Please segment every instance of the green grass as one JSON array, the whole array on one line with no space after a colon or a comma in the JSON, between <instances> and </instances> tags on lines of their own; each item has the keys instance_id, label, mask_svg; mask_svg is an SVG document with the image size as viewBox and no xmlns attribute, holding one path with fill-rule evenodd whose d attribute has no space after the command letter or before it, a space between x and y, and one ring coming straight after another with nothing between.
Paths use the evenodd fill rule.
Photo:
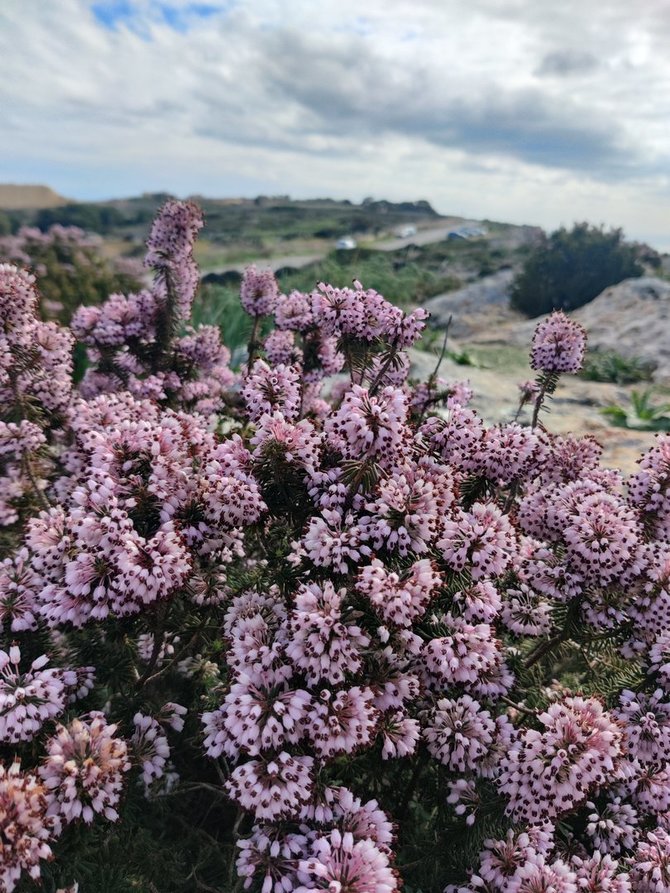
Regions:
<instances>
[{"instance_id":1,"label":"green grass","mask_svg":"<svg viewBox=\"0 0 670 893\"><path fill-rule=\"evenodd\" d=\"M465 349L472 365L485 369L491 369L503 372L519 372L519 374L527 373L528 378L531 374L528 364L528 349L506 345L496 345L468 345Z\"/></svg>"},{"instance_id":2,"label":"green grass","mask_svg":"<svg viewBox=\"0 0 670 893\"><path fill-rule=\"evenodd\" d=\"M375 289L391 302L404 307L417 305L435 295L458 288L463 283L451 274L438 271L416 261L406 260L402 252L385 252L364 248L360 248L348 251L335 251L321 261L280 277L280 285L285 292L292 290L311 291L321 280L338 287L351 286L354 280L359 280L365 288Z\"/></svg>"},{"instance_id":3,"label":"green grass","mask_svg":"<svg viewBox=\"0 0 670 893\"><path fill-rule=\"evenodd\" d=\"M211 325L218 326L221 331L224 344L233 352L237 349L246 345L250 336L252 323L251 319L242 308L239 298L239 290L217 285L206 285L201 288L193 306L192 322L195 327L202 325Z\"/></svg>"},{"instance_id":4,"label":"green grass","mask_svg":"<svg viewBox=\"0 0 670 893\"><path fill-rule=\"evenodd\" d=\"M600 382L608 382L618 384L629 384L647 381L651 381L654 368L654 364L639 357L626 358L613 351L591 351L587 356L580 376L585 379Z\"/></svg>"},{"instance_id":5,"label":"green grass","mask_svg":"<svg viewBox=\"0 0 670 893\"><path fill-rule=\"evenodd\" d=\"M670 432L670 403L656 403L654 399L655 394L651 387L643 391L632 390L630 407L623 407L617 404L613 404L602 409L601 413L608 418L612 425L628 429L659 432Z\"/></svg>"}]
</instances>

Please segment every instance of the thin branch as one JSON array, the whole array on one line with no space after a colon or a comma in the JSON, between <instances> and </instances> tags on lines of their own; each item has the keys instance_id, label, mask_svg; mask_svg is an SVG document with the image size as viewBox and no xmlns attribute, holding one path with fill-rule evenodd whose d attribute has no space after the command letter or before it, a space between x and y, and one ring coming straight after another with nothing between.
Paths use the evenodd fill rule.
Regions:
<instances>
[{"instance_id":1,"label":"thin branch","mask_svg":"<svg viewBox=\"0 0 670 893\"><path fill-rule=\"evenodd\" d=\"M197 641L200 635L207 625L205 624L198 628L185 646L167 663L157 671L144 680L144 685L149 684L165 674L183 658Z\"/></svg>"},{"instance_id":2,"label":"thin branch","mask_svg":"<svg viewBox=\"0 0 670 893\"><path fill-rule=\"evenodd\" d=\"M525 663L525 668L528 669L556 648L560 644L568 638L566 631L561 632L545 642L541 642L530 654Z\"/></svg>"},{"instance_id":3,"label":"thin branch","mask_svg":"<svg viewBox=\"0 0 670 893\"><path fill-rule=\"evenodd\" d=\"M247 349L248 356L247 371L250 373L254 364L257 350L259 346L259 343L257 337L258 330L261 318L259 315L255 315Z\"/></svg>"},{"instance_id":4,"label":"thin branch","mask_svg":"<svg viewBox=\"0 0 670 893\"><path fill-rule=\"evenodd\" d=\"M440 354L436 366L429 379L429 384L433 384L437 378L440 368L446 354L449 330L451 326L454 315L450 315L446 324L443 342Z\"/></svg>"},{"instance_id":5,"label":"thin branch","mask_svg":"<svg viewBox=\"0 0 670 893\"><path fill-rule=\"evenodd\" d=\"M51 505L42 488L40 488L33 469L29 456L27 454L23 456L23 464L24 470L31 484L32 488L39 503L45 511L49 511Z\"/></svg>"},{"instance_id":6,"label":"thin branch","mask_svg":"<svg viewBox=\"0 0 670 893\"><path fill-rule=\"evenodd\" d=\"M511 699L505 696L501 696L500 700L512 708L525 715L534 717L536 714L536 712L529 709L518 704Z\"/></svg>"},{"instance_id":7,"label":"thin branch","mask_svg":"<svg viewBox=\"0 0 670 893\"><path fill-rule=\"evenodd\" d=\"M442 346L435 368L427 380L428 394L436 383L441 365L446 355L449 331L454 316L450 315L446 324ZM439 394L435 398L426 400L423 406L419 419L419 423L422 422L426 412L431 404L439 402Z\"/></svg>"},{"instance_id":8,"label":"thin branch","mask_svg":"<svg viewBox=\"0 0 670 893\"><path fill-rule=\"evenodd\" d=\"M386 373L397 356L397 349L395 345L392 345L385 361L382 365L369 389L370 396L374 396L383 382L383 378Z\"/></svg>"},{"instance_id":9,"label":"thin branch","mask_svg":"<svg viewBox=\"0 0 670 893\"><path fill-rule=\"evenodd\" d=\"M157 619L156 627L153 633L154 637L154 641L152 651L149 662L145 671L140 677L135 684L136 688L142 688L151 677L156 666L161 649L164 643L164 629L168 611L168 607L166 603L159 612Z\"/></svg>"}]
</instances>

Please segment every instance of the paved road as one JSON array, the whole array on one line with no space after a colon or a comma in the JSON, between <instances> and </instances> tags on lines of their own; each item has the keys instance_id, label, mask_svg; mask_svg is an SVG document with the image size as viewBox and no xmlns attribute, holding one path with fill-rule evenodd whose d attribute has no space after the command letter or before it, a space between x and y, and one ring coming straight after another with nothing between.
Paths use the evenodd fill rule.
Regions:
<instances>
[{"instance_id":1,"label":"paved road","mask_svg":"<svg viewBox=\"0 0 670 893\"><path fill-rule=\"evenodd\" d=\"M387 238L371 244L376 250L394 251L412 244L417 245L424 245L442 241L450 229L457 226L470 225L475 225L477 221L467 221L462 218L445 218L439 225L421 229L413 236L402 238ZM209 273L220 273L235 270L241 273L247 266L254 264L260 269L271 269L275 271L283 267L289 267L300 268L323 259L334 246L327 245L322 252L305 255L284 255L273 258L260 258L236 264L232 264L205 271Z\"/></svg>"}]
</instances>

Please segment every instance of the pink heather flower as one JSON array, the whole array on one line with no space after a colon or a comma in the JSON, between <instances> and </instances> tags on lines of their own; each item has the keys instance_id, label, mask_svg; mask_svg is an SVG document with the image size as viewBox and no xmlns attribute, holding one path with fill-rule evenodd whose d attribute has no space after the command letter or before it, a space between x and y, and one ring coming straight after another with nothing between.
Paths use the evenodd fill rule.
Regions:
<instances>
[{"instance_id":1,"label":"pink heather flower","mask_svg":"<svg viewBox=\"0 0 670 893\"><path fill-rule=\"evenodd\" d=\"M67 669L62 671L62 675L63 681L66 687L67 699L67 704L72 704L88 696L93 689L95 681L96 671L95 667L89 666L72 669Z\"/></svg>"},{"instance_id":2,"label":"pink heather flower","mask_svg":"<svg viewBox=\"0 0 670 893\"><path fill-rule=\"evenodd\" d=\"M197 235L203 224L202 212L194 203L173 200L169 200L162 207L155 218L147 245L147 253L145 259L145 266L153 268L156 273L156 292L164 302L174 301L177 316L182 319L189 319L192 302L199 283L199 271L193 257L193 248Z\"/></svg>"},{"instance_id":3,"label":"pink heather flower","mask_svg":"<svg viewBox=\"0 0 670 893\"><path fill-rule=\"evenodd\" d=\"M412 471L390 477L381 482L375 498L365 504L366 514L359 523L362 537L371 543L376 550L383 548L390 552L395 552L404 557L409 553L424 554L437 538L442 520L454 501L454 496L450 478L424 476L418 468L416 473Z\"/></svg>"},{"instance_id":4,"label":"pink heather flower","mask_svg":"<svg viewBox=\"0 0 670 893\"><path fill-rule=\"evenodd\" d=\"M419 618L424 615L427 607L436 591L441 584L441 580L432 562L428 559L423 559L414 563L400 575L387 569L379 559L373 559L371 564L361 569L356 582L356 589L366 596L386 624L409 627Z\"/></svg>"},{"instance_id":5,"label":"pink heather flower","mask_svg":"<svg viewBox=\"0 0 670 893\"><path fill-rule=\"evenodd\" d=\"M303 737L305 719L311 708L311 697L305 690L291 690L287 685L267 687L257 684L243 672L231 687L221 707L223 725L239 750L258 756L262 751L277 750L288 743L296 743ZM203 720L208 721L210 715L205 713Z\"/></svg>"},{"instance_id":6,"label":"pink heather flower","mask_svg":"<svg viewBox=\"0 0 670 893\"><path fill-rule=\"evenodd\" d=\"M629 498L631 503L642 512L652 524L654 535L666 542L670 541L670 435L657 435L655 444L639 459L639 469L628 481Z\"/></svg>"},{"instance_id":7,"label":"pink heather flower","mask_svg":"<svg viewBox=\"0 0 670 893\"><path fill-rule=\"evenodd\" d=\"M355 840L368 839L388 852L394 841L394 829L386 813L380 809L376 800L363 802L346 787L341 786L334 788L326 788L324 792L323 814L322 821L326 821L336 827L342 834L351 833Z\"/></svg>"},{"instance_id":8,"label":"pink heather flower","mask_svg":"<svg viewBox=\"0 0 670 893\"><path fill-rule=\"evenodd\" d=\"M388 855L368 839L356 840L350 832L341 833L336 828L329 835L315 838L310 855L299 862L298 873L299 884L294 893L313 893L320 890L345 893L392 893L399 889L396 875L390 864Z\"/></svg>"},{"instance_id":9,"label":"pink heather flower","mask_svg":"<svg viewBox=\"0 0 670 893\"><path fill-rule=\"evenodd\" d=\"M621 756L622 733L615 721L606 713L598 700L574 697L553 704L537 717L544 727L544 732L529 728L514 741L501 759L500 788L509 798L508 810L516 820L532 822L554 818L580 805L594 787L604 784L613 772Z\"/></svg>"},{"instance_id":10,"label":"pink heather flower","mask_svg":"<svg viewBox=\"0 0 670 893\"><path fill-rule=\"evenodd\" d=\"M443 522L443 534L437 545L444 560L450 568L457 571L468 570L474 580L501 574L509 563L516 541L514 531L508 517L501 512L494 504L475 503L469 511L459 510L455 520L448 519Z\"/></svg>"},{"instance_id":11,"label":"pink heather flower","mask_svg":"<svg viewBox=\"0 0 670 893\"><path fill-rule=\"evenodd\" d=\"M439 691L443 687L449 687L457 683L476 683L484 673L494 667L498 658L498 644L489 625L485 624L472 625L459 618L452 618L449 622L447 635L430 639L423 645L422 660L426 670L437 686Z\"/></svg>"},{"instance_id":12,"label":"pink heather flower","mask_svg":"<svg viewBox=\"0 0 670 893\"><path fill-rule=\"evenodd\" d=\"M629 850L634 846L638 836L638 814L630 804L621 802L621 798L617 797L600 808L590 801L586 805L590 811L586 828L586 834L591 840L595 850L613 855L618 855L624 850Z\"/></svg>"},{"instance_id":13,"label":"pink heather flower","mask_svg":"<svg viewBox=\"0 0 670 893\"><path fill-rule=\"evenodd\" d=\"M237 767L224 785L229 796L258 819L276 820L282 818L291 818L298 813L302 805L310 799L313 782L312 776L313 758L305 756L293 756L283 751L271 759L255 759Z\"/></svg>"},{"instance_id":14,"label":"pink heather flower","mask_svg":"<svg viewBox=\"0 0 670 893\"><path fill-rule=\"evenodd\" d=\"M670 694L670 631L662 631L650 647L648 656L649 666L649 672L656 674L658 683L666 694Z\"/></svg>"},{"instance_id":15,"label":"pink heather flower","mask_svg":"<svg viewBox=\"0 0 670 893\"><path fill-rule=\"evenodd\" d=\"M375 396L370 396L367 389L355 384L346 394L339 408L326 420L325 429L327 443L339 451L345 459L354 460L373 459L385 466L389 465L398 454L409 433L406 427L407 411L406 397L401 390L391 387L385 387Z\"/></svg>"},{"instance_id":16,"label":"pink heather flower","mask_svg":"<svg viewBox=\"0 0 670 893\"><path fill-rule=\"evenodd\" d=\"M670 557L666 547L657 546L653 551L645 569L645 579L639 580L634 602L627 604L628 615L634 622L630 646L639 649L644 648L655 641L659 629L670 629Z\"/></svg>"},{"instance_id":17,"label":"pink heather flower","mask_svg":"<svg viewBox=\"0 0 670 893\"><path fill-rule=\"evenodd\" d=\"M634 568L639 548L639 533L637 521L633 512L620 503L614 496L606 493L595 493L583 498L576 512L563 531L569 559L577 571L590 581L604 585L619 579L631 564Z\"/></svg>"},{"instance_id":18,"label":"pink heather flower","mask_svg":"<svg viewBox=\"0 0 670 893\"><path fill-rule=\"evenodd\" d=\"M275 330L268 335L263 343L263 348L268 362L272 367L281 364L290 365L301 362L302 358L302 352L295 342L294 334L290 331Z\"/></svg>"},{"instance_id":19,"label":"pink heather flower","mask_svg":"<svg viewBox=\"0 0 670 893\"><path fill-rule=\"evenodd\" d=\"M622 723L625 745L628 752L642 763L659 763L665 760L670 752L670 704L664 698L662 690L658 689L650 695L624 690L620 696L620 708L611 712Z\"/></svg>"},{"instance_id":20,"label":"pink heather flower","mask_svg":"<svg viewBox=\"0 0 670 893\"><path fill-rule=\"evenodd\" d=\"M135 761L142 769L142 778L146 786L150 785L153 781L162 777L164 773L166 764L170 756L170 748L166 737L158 721L151 717L138 712L133 719L134 731L130 741Z\"/></svg>"},{"instance_id":21,"label":"pink heather flower","mask_svg":"<svg viewBox=\"0 0 670 893\"><path fill-rule=\"evenodd\" d=\"M387 713L382 716L379 729L382 743L382 759L396 759L411 755L416 751L420 736L420 727L418 721L410 717L402 710L395 710Z\"/></svg>"},{"instance_id":22,"label":"pink heather flower","mask_svg":"<svg viewBox=\"0 0 670 893\"><path fill-rule=\"evenodd\" d=\"M262 360L257 360L245 381L242 391L242 396L246 404L250 419L257 422L265 414L272 414L278 411L289 421L296 420L300 410L300 387L297 367L280 365L271 367Z\"/></svg>"},{"instance_id":23,"label":"pink heather flower","mask_svg":"<svg viewBox=\"0 0 670 893\"><path fill-rule=\"evenodd\" d=\"M294 290L288 295L280 295L274 311L277 330L288 330L304 332L315 324L312 309L312 296Z\"/></svg>"},{"instance_id":24,"label":"pink heather flower","mask_svg":"<svg viewBox=\"0 0 670 893\"><path fill-rule=\"evenodd\" d=\"M344 356L338 349L338 340L334 337L321 336L318 340L316 347L316 352L319 365L311 371L306 371L306 380L314 379L316 380L322 377L327 376L335 375L341 371L344 365L345 360Z\"/></svg>"},{"instance_id":25,"label":"pink heather flower","mask_svg":"<svg viewBox=\"0 0 670 893\"><path fill-rule=\"evenodd\" d=\"M344 603L345 589L336 592L331 581L325 581L322 586L314 583L301 587L295 597L295 607L290 616L290 638L286 648L286 656L305 674L308 684L315 685L322 679L326 679L332 684L338 684L344 681L345 673L356 673L362 665L362 652L370 643L368 636L348 618L348 612Z\"/></svg>"},{"instance_id":26,"label":"pink heather flower","mask_svg":"<svg viewBox=\"0 0 670 893\"><path fill-rule=\"evenodd\" d=\"M296 424L287 421L279 411L272 415L265 414L257 421L257 429L250 442L254 446L253 455L257 462L281 461L301 469L308 475L314 474L319 464L319 457L322 444L322 436L316 429L313 423L305 418Z\"/></svg>"},{"instance_id":27,"label":"pink heather flower","mask_svg":"<svg viewBox=\"0 0 670 893\"><path fill-rule=\"evenodd\" d=\"M481 862L478 871L478 875L495 890L508 891L515 891L518 887L520 869L542 854L542 841L536 839L536 835L528 832L515 832L510 829L505 838L500 840L488 839L484 841L484 848L480 855Z\"/></svg>"},{"instance_id":28,"label":"pink heather flower","mask_svg":"<svg viewBox=\"0 0 670 893\"><path fill-rule=\"evenodd\" d=\"M343 753L350 753L359 748L370 744L376 730L377 712L373 705L373 693L368 689L363 689L358 686L334 692L324 687L313 701L311 710L305 720L306 732L318 756L324 759Z\"/></svg>"},{"instance_id":29,"label":"pink heather flower","mask_svg":"<svg viewBox=\"0 0 670 893\"><path fill-rule=\"evenodd\" d=\"M38 300L35 284L35 276L10 264L0 264L0 334L4 335L10 346L14 348L29 348L32 333L31 322L35 316Z\"/></svg>"},{"instance_id":30,"label":"pink heather flower","mask_svg":"<svg viewBox=\"0 0 670 893\"><path fill-rule=\"evenodd\" d=\"M579 508L583 499L590 495L603 493L603 487L595 481L588 479L581 479L575 482L563 485L545 487L537 483L528 488L519 505L519 518L521 529L531 536L554 542L560 541L564 528L568 525Z\"/></svg>"},{"instance_id":31,"label":"pink heather flower","mask_svg":"<svg viewBox=\"0 0 670 893\"><path fill-rule=\"evenodd\" d=\"M115 808L119 802L123 786L123 776L130 768L126 742L121 738L115 737L116 725L109 725L103 713L91 712L87 719L81 718L73 720L67 727L60 725L55 735L47 741L45 762L39 771L50 798L49 814L59 815L68 823L81 818L86 823L91 823L96 813L112 821L117 821L118 815Z\"/></svg>"},{"instance_id":32,"label":"pink heather flower","mask_svg":"<svg viewBox=\"0 0 670 893\"><path fill-rule=\"evenodd\" d=\"M509 630L518 635L542 636L548 633L552 627L551 613L549 604L541 599L532 589L525 584L521 583L518 588L507 589L505 598L500 615L500 619Z\"/></svg>"},{"instance_id":33,"label":"pink heather flower","mask_svg":"<svg viewBox=\"0 0 670 893\"><path fill-rule=\"evenodd\" d=\"M20 763L15 760L8 769L0 763L0 828L2 835L0 846L0 886L4 893L12 893L24 871L36 881L40 876L40 861L53 858L48 844L57 829L53 820L46 817L47 801L43 787L34 774L21 772Z\"/></svg>"},{"instance_id":34,"label":"pink heather flower","mask_svg":"<svg viewBox=\"0 0 670 893\"><path fill-rule=\"evenodd\" d=\"M265 893L290 893L297 885L297 868L299 860L307 855L308 847L308 839L303 834L287 833L271 825L255 824L249 838L237 841L237 846L240 851L236 864L238 878L244 878L244 890L249 889L255 880L262 883L260 889Z\"/></svg>"},{"instance_id":35,"label":"pink heather flower","mask_svg":"<svg viewBox=\"0 0 670 893\"><path fill-rule=\"evenodd\" d=\"M589 858L574 856L571 861L571 867L576 875L578 890L587 893L631 893L629 874L620 871L620 863L609 855L596 852Z\"/></svg>"},{"instance_id":36,"label":"pink heather flower","mask_svg":"<svg viewBox=\"0 0 670 893\"><path fill-rule=\"evenodd\" d=\"M476 458L478 464L477 473L498 484L508 484L517 479L526 479L531 471L536 473L544 466L545 450L541 439L531 428L513 424L489 428L480 443Z\"/></svg>"},{"instance_id":37,"label":"pink heather flower","mask_svg":"<svg viewBox=\"0 0 670 893\"><path fill-rule=\"evenodd\" d=\"M0 458L12 458L19 459L25 455L37 452L40 448L46 444L46 438L40 427L32 422L22 420L19 424L0 422Z\"/></svg>"},{"instance_id":38,"label":"pink heather flower","mask_svg":"<svg viewBox=\"0 0 670 893\"><path fill-rule=\"evenodd\" d=\"M164 524L150 540L144 542L140 539L133 540L130 548L119 554L118 563L122 585L133 591L135 601L145 605L168 597L185 583L191 571L191 559L181 537L172 528L172 524Z\"/></svg>"},{"instance_id":39,"label":"pink heather flower","mask_svg":"<svg viewBox=\"0 0 670 893\"><path fill-rule=\"evenodd\" d=\"M8 743L16 743L20 741L31 741L47 721L59 715L65 707L66 690L62 671L54 668L44 669L48 663L47 655L43 655L33 661L29 670L21 672L19 668L21 653L18 646L12 645L8 652L0 650L0 741Z\"/></svg>"},{"instance_id":40,"label":"pink heather flower","mask_svg":"<svg viewBox=\"0 0 670 893\"><path fill-rule=\"evenodd\" d=\"M229 665L239 673L245 673L256 682L262 685L273 685L286 680L292 675L292 669L284 663L285 642L284 627L277 628L276 619L269 618L259 612L251 616L242 618L235 624L229 656Z\"/></svg>"},{"instance_id":41,"label":"pink heather flower","mask_svg":"<svg viewBox=\"0 0 670 893\"><path fill-rule=\"evenodd\" d=\"M173 638L169 635L164 635L155 656L154 655L155 636L150 633L143 633L138 636L136 646L138 659L147 665L150 662L153 655L156 667L160 667L168 659L175 655L175 646L181 639L177 636Z\"/></svg>"},{"instance_id":42,"label":"pink heather flower","mask_svg":"<svg viewBox=\"0 0 670 893\"><path fill-rule=\"evenodd\" d=\"M71 324L72 331L77 339L87 345L100 348L119 347L135 341L141 344L150 344L156 339L156 324L159 307L156 295L149 291L144 290L138 293L129 295L113 294L99 307L81 307L74 313Z\"/></svg>"},{"instance_id":43,"label":"pink heather flower","mask_svg":"<svg viewBox=\"0 0 670 893\"><path fill-rule=\"evenodd\" d=\"M666 893L670 888L670 834L663 829L659 828L654 831L650 831L639 843L635 853L631 860L630 875L631 886L634 893Z\"/></svg>"},{"instance_id":44,"label":"pink heather flower","mask_svg":"<svg viewBox=\"0 0 670 893\"><path fill-rule=\"evenodd\" d=\"M387 645L369 653L372 662L371 673L371 687L375 694L374 703L379 711L404 708L405 703L415 701L420 692L420 681L417 673L412 670L411 663L420 655L421 639L409 630L401 630L394 639L394 647Z\"/></svg>"},{"instance_id":45,"label":"pink heather flower","mask_svg":"<svg viewBox=\"0 0 670 893\"><path fill-rule=\"evenodd\" d=\"M342 512L338 510L323 509L320 516L312 517L300 544L309 560L318 567L332 567L334 571L344 574L349 572L350 562L357 564L363 556L370 556L371 548L363 542L360 529L353 525L353 516L349 512L343 517Z\"/></svg>"},{"instance_id":46,"label":"pink heather flower","mask_svg":"<svg viewBox=\"0 0 670 893\"><path fill-rule=\"evenodd\" d=\"M517 872L515 888L516 893L578 893L575 875L565 863L558 859L550 863L542 856L536 856L523 865Z\"/></svg>"},{"instance_id":47,"label":"pink heather flower","mask_svg":"<svg viewBox=\"0 0 670 893\"><path fill-rule=\"evenodd\" d=\"M579 371L583 362L586 345L586 332L582 326L569 318L561 311L552 314L538 325L534 333L531 350L531 368L548 373L566 372L573 373Z\"/></svg>"},{"instance_id":48,"label":"pink heather flower","mask_svg":"<svg viewBox=\"0 0 670 893\"><path fill-rule=\"evenodd\" d=\"M20 632L37 629L36 617L38 613L37 594L40 584L39 576L32 570L28 549L20 548L13 555L0 562L0 625L7 624L12 632Z\"/></svg>"},{"instance_id":49,"label":"pink heather flower","mask_svg":"<svg viewBox=\"0 0 670 893\"><path fill-rule=\"evenodd\" d=\"M472 695L481 699L495 701L501 697L508 695L514 684L515 678L505 662L501 651L497 650L494 659L490 665L483 669L475 681L468 684L467 688Z\"/></svg>"},{"instance_id":50,"label":"pink heather flower","mask_svg":"<svg viewBox=\"0 0 670 893\"><path fill-rule=\"evenodd\" d=\"M646 764L638 771L632 796L632 800L637 810L642 814L657 814L670 810L670 773L665 762L660 764ZM633 763L632 770L636 768Z\"/></svg>"},{"instance_id":51,"label":"pink heather flower","mask_svg":"<svg viewBox=\"0 0 670 893\"><path fill-rule=\"evenodd\" d=\"M292 674L292 670L284 660L287 616L285 606L272 593L265 595L246 591L233 599L224 619L224 632L230 647L228 662L238 676L244 673L256 684L264 688L286 681Z\"/></svg>"},{"instance_id":52,"label":"pink heather flower","mask_svg":"<svg viewBox=\"0 0 670 893\"><path fill-rule=\"evenodd\" d=\"M271 270L258 271L255 266L251 265L245 269L241 283L240 300L243 308L250 316L265 316L274 312L279 300L279 288L274 275Z\"/></svg>"},{"instance_id":53,"label":"pink heather flower","mask_svg":"<svg viewBox=\"0 0 670 893\"><path fill-rule=\"evenodd\" d=\"M454 593L452 612L461 615L467 622L482 622L489 623L499 615L502 605L501 595L491 581L485 579L474 583L466 589Z\"/></svg>"},{"instance_id":54,"label":"pink heather flower","mask_svg":"<svg viewBox=\"0 0 670 893\"><path fill-rule=\"evenodd\" d=\"M561 602L568 602L584 590L584 581L581 575L574 573L566 567L564 562L548 549L539 548L532 557L523 561L521 575L524 580L532 582L532 588L540 594L548 598Z\"/></svg>"},{"instance_id":55,"label":"pink heather flower","mask_svg":"<svg viewBox=\"0 0 670 893\"><path fill-rule=\"evenodd\" d=\"M603 450L602 446L590 435L578 438L571 436L553 436L548 447L548 454L542 469L542 480L546 483L551 481L559 483L576 481L583 475L594 475L603 470L598 467Z\"/></svg>"},{"instance_id":56,"label":"pink heather flower","mask_svg":"<svg viewBox=\"0 0 670 893\"><path fill-rule=\"evenodd\" d=\"M518 388L520 395L521 402L526 403L535 400L540 392L540 388L536 381L529 380L518 383Z\"/></svg>"},{"instance_id":57,"label":"pink heather flower","mask_svg":"<svg viewBox=\"0 0 670 893\"><path fill-rule=\"evenodd\" d=\"M183 731L185 723L184 717L188 714L188 709L182 705L172 702L166 702L163 706L157 718L162 724L166 724L175 731L179 732Z\"/></svg>"},{"instance_id":58,"label":"pink heather flower","mask_svg":"<svg viewBox=\"0 0 670 893\"><path fill-rule=\"evenodd\" d=\"M312 293L312 309L316 323L328 334L350 336L358 340L374 341L386 335L392 338L403 318L402 311L387 301L378 293L372 289L364 290L360 282L354 282L354 289L346 288L339 289L324 283L319 283L316 291Z\"/></svg>"},{"instance_id":59,"label":"pink heather flower","mask_svg":"<svg viewBox=\"0 0 670 893\"><path fill-rule=\"evenodd\" d=\"M447 797L447 803L454 807L454 813L460 817L465 816L465 820L466 826L470 827L475 823L477 816L477 811L481 805L481 798L477 790L476 783L474 779L468 779L460 778L456 780L448 782L449 793Z\"/></svg>"},{"instance_id":60,"label":"pink heather flower","mask_svg":"<svg viewBox=\"0 0 670 893\"><path fill-rule=\"evenodd\" d=\"M466 694L456 699L439 699L433 711L426 715L423 733L429 752L452 771L465 772L475 769L479 761L484 757L494 738L495 724L489 712L481 708L479 703Z\"/></svg>"},{"instance_id":61,"label":"pink heather flower","mask_svg":"<svg viewBox=\"0 0 670 893\"><path fill-rule=\"evenodd\" d=\"M397 347L406 349L413 346L421 337L426 326L426 322L430 315L424 308L418 308L408 314L404 314L402 318L389 333L392 343Z\"/></svg>"},{"instance_id":62,"label":"pink heather flower","mask_svg":"<svg viewBox=\"0 0 670 893\"><path fill-rule=\"evenodd\" d=\"M473 410L465 407L455 400L449 399L446 411L439 416L428 417L419 430L419 434L429 447L447 461L467 472L477 469L479 447L484 435L483 423Z\"/></svg>"}]
</instances>

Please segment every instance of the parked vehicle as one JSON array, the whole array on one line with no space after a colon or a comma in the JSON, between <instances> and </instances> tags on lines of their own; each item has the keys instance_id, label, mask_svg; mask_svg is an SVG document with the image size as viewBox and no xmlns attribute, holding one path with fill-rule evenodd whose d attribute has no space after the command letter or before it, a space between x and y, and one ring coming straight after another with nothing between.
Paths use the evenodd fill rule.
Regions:
<instances>
[{"instance_id":1,"label":"parked vehicle","mask_svg":"<svg viewBox=\"0 0 670 893\"><path fill-rule=\"evenodd\" d=\"M345 236L337 240L336 247L339 250L349 250L357 248L357 242L353 237L349 236Z\"/></svg>"},{"instance_id":2,"label":"parked vehicle","mask_svg":"<svg viewBox=\"0 0 670 893\"><path fill-rule=\"evenodd\" d=\"M417 234L417 228L414 224L409 224L399 227L396 231L396 235L400 238L407 238L413 236Z\"/></svg>"}]
</instances>

